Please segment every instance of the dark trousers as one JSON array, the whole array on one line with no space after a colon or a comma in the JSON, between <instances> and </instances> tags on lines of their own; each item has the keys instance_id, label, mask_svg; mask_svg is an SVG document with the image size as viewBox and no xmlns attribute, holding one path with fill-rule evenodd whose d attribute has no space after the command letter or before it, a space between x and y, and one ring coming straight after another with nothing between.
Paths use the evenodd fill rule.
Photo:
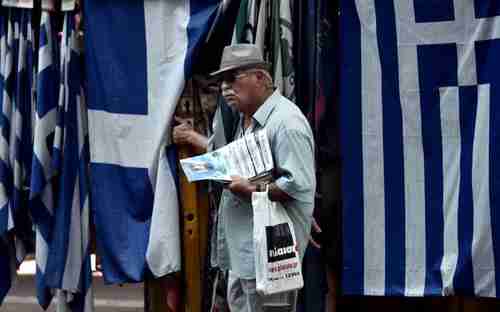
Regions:
<instances>
[{"instance_id":1,"label":"dark trousers","mask_svg":"<svg viewBox=\"0 0 500 312\"><path fill-rule=\"evenodd\" d=\"M310 244L309 245L306 250L303 261L303 266L304 288L300 290L297 303L297 312L325 312L325 297L328 291L328 285L326 275L326 267L320 250Z\"/></svg>"}]
</instances>

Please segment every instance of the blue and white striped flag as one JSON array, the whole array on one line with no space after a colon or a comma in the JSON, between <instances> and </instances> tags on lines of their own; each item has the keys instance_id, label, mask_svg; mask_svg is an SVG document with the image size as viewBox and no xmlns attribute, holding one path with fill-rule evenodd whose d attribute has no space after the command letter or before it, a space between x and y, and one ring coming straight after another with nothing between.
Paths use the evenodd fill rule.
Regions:
<instances>
[{"instance_id":1,"label":"blue and white striped flag","mask_svg":"<svg viewBox=\"0 0 500 312\"><path fill-rule=\"evenodd\" d=\"M361 295L401 295L412 296L456 294L497 297L500 284L500 203L500 167L497 158L500 153L500 74L500 7L491 1L457 0L435 1L413 0L342 0L341 6L342 51L341 62L341 92L344 207L343 219L344 235L343 284L345 293Z\"/></svg>"},{"instance_id":2,"label":"blue and white striped flag","mask_svg":"<svg viewBox=\"0 0 500 312\"><path fill-rule=\"evenodd\" d=\"M3 111L3 104L1 104L2 111L0 115L0 127L1 131L0 136L0 238L8 231L11 230L14 226L12 210L10 208L8 200L9 188L6 182L9 181L10 171L8 167L8 144L6 134L6 127L8 124L8 120ZM0 103L3 103L6 96L5 89L7 84L6 77L10 74L6 70L6 63L8 52L7 38L8 28L8 11L4 8L0 8L0 89Z\"/></svg>"},{"instance_id":3,"label":"blue and white striped flag","mask_svg":"<svg viewBox=\"0 0 500 312\"><path fill-rule=\"evenodd\" d=\"M33 51L33 45L31 23L31 11L19 9L9 9L7 13L4 8L2 16L8 19L2 27L7 26L7 35L2 36L0 43L1 47L2 91L0 126L0 199L2 231L0 235L0 239L7 248L3 248L2 265L8 263L9 265L2 269L2 278L0 282L0 292L3 297L10 287L13 275L7 272L15 273L16 268L22 261L25 255L24 243L15 235L31 229L26 229L27 211L27 198L26 189L30 174L31 153L32 149L31 134L32 79ZM16 224L15 220L21 220L20 224ZM12 231L9 235L6 231Z\"/></svg>"},{"instance_id":4,"label":"blue and white striped flag","mask_svg":"<svg viewBox=\"0 0 500 312\"><path fill-rule=\"evenodd\" d=\"M31 213L36 230L36 259L37 269L36 273L37 295L40 304L45 310L49 305L52 298L52 292L46 284L45 276L48 253L53 231L54 199L54 187L57 168L53 167L52 160L57 111L58 107L59 80L58 57L58 46L57 39L50 13L45 11L41 15L38 57L37 90L37 96L34 132L34 151L32 165L30 204Z\"/></svg>"},{"instance_id":5,"label":"blue and white striped flag","mask_svg":"<svg viewBox=\"0 0 500 312\"><path fill-rule=\"evenodd\" d=\"M60 141L53 144L59 144L62 155L60 163L58 179L59 190L55 201L53 234L50 243L46 271L46 281L51 288L58 289L59 311L88 312L93 311L92 279L90 257L90 221L88 164L89 160L87 111L83 94L83 59L81 41L75 26L75 12L67 12L64 19L63 39L61 45L61 77L60 92L59 119Z\"/></svg>"},{"instance_id":6,"label":"blue and white striped flag","mask_svg":"<svg viewBox=\"0 0 500 312\"><path fill-rule=\"evenodd\" d=\"M7 19L5 26L7 27L5 37L2 41L2 45L5 49L2 52L2 75L3 79L2 98L2 112L0 122L1 131L0 142L0 205L2 207L2 228L3 232L14 228L14 212L12 203L10 199L13 191L13 177L10 153L11 129L11 123L12 103L14 99L15 90L16 66L14 66L17 55L17 45L15 35L14 17L15 9L9 9L7 13L5 8L4 15Z\"/></svg>"},{"instance_id":7,"label":"blue and white striped flag","mask_svg":"<svg viewBox=\"0 0 500 312\"><path fill-rule=\"evenodd\" d=\"M107 282L116 283L131 281L142 281L148 268L156 277L181 270L179 215L177 192L165 148L170 146L170 129L172 117L186 81L189 77L195 53L203 42L217 12L219 0L130 1L86 0L85 5L85 50L88 81L88 101L90 133L92 205L94 210L98 244L105 278ZM128 28L123 27L125 20Z\"/></svg>"}]
</instances>

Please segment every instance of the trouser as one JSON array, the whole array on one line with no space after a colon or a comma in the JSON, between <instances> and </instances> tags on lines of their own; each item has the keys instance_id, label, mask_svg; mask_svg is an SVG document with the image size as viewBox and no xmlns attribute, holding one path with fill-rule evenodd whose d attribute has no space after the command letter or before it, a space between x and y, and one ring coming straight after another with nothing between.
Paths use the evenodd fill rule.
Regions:
<instances>
[{"instance_id":1,"label":"trouser","mask_svg":"<svg viewBox=\"0 0 500 312\"><path fill-rule=\"evenodd\" d=\"M320 250L311 244L309 244L305 253L302 266L302 271L304 279L304 287L299 291L297 305L297 312L325 312L326 295L328 291L328 287L325 263Z\"/></svg>"},{"instance_id":2,"label":"trouser","mask_svg":"<svg viewBox=\"0 0 500 312\"><path fill-rule=\"evenodd\" d=\"M288 306L291 308L278 311L289 312L295 312L296 301L297 295L297 291L286 292L267 296L263 296L257 293L256 288L256 279L242 279L230 272L228 280L228 290L227 294L229 307L231 312L258 312L275 311L278 306Z\"/></svg>"}]
</instances>

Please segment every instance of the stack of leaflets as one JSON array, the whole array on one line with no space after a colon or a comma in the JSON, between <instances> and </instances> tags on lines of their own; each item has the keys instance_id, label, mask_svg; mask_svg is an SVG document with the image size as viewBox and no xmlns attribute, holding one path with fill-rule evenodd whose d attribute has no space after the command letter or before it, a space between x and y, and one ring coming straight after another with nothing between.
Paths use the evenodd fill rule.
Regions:
<instances>
[{"instance_id":1,"label":"stack of leaflets","mask_svg":"<svg viewBox=\"0 0 500 312\"><path fill-rule=\"evenodd\" d=\"M246 135L217 150L201 155L180 160L181 166L189 182L204 180L214 180L223 182L227 182L231 181L231 176L239 176L254 181L265 180L271 176L274 166L270 147L267 135L265 129Z\"/></svg>"}]
</instances>

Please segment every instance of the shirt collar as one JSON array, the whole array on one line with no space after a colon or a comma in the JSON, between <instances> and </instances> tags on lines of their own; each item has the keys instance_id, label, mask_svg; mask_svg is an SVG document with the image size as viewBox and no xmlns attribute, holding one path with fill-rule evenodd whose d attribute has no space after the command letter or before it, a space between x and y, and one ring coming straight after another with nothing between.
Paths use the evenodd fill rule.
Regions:
<instances>
[{"instance_id":1,"label":"shirt collar","mask_svg":"<svg viewBox=\"0 0 500 312\"><path fill-rule=\"evenodd\" d=\"M275 107L277 102L276 99L280 96L280 92L277 88L266 100L258 109L253 115L252 117L260 126L264 126Z\"/></svg>"}]
</instances>

